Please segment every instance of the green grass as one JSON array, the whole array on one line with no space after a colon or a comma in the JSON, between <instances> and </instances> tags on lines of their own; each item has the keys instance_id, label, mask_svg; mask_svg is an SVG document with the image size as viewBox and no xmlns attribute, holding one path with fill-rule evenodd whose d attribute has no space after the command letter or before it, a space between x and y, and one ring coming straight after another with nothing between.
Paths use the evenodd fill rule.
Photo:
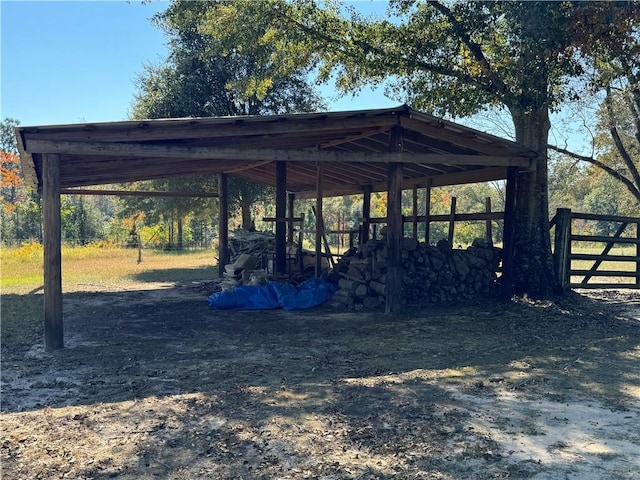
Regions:
<instances>
[{"instance_id":1,"label":"green grass","mask_svg":"<svg viewBox=\"0 0 640 480\"><path fill-rule=\"evenodd\" d=\"M62 249L62 269L63 291L68 292L84 290L91 286L107 287L111 286L124 287L142 282L170 282L203 281L217 276L215 251L211 250L192 252L172 252L142 251L142 262L138 263L138 251L134 249L125 249L93 246ZM27 294L43 286L43 252L40 246L28 245L15 249L3 249L0 253L1 274L0 285L3 294Z\"/></svg>"},{"instance_id":2,"label":"green grass","mask_svg":"<svg viewBox=\"0 0 640 480\"><path fill-rule=\"evenodd\" d=\"M614 271L635 272L637 267L636 261L634 259L636 252L636 247L631 245L613 247L608 254L611 255L622 255L630 257L630 261L604 261L599 265L598 270L603 271L607 270ZM635 279L631 277L593 276L589 283L617 283L621 285L635 283ZM573 246L572 253L587 254L601 254L604 249L604 244L599 246L583 246L579 248ZM572 260L571 267L574 270L590 270L595 263L593 260ZM572 276L572 282L580 282L584 278L581 276Z\"/></svg>"},{"instance_id":3,"label":"green grass","mask_svg":"<svg viewBox=\"0 0 640 480\"><path fill-rule=\"evenodd\" d=\"M134 288L144 288L144 284L204 281L217 277L216 254L211 250L192 252L167 252L143 251L142 262L138 264L138 251L134 250L92 245L86 247L62 248L62 275L64 292ZM39 342L43 334L43 255L42 246L35 244L28 244L16 249L1 249L0 254L0 321L1 325L0 342L5 346L10 345L22 351Z\"/></svg>"}]
</instances>

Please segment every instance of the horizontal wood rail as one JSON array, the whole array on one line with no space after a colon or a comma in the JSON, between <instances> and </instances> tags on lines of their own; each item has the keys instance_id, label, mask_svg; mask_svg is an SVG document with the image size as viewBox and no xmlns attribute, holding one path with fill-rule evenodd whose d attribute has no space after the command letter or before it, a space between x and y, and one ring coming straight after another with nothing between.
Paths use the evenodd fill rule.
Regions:
<instances>
[{"instance_id":1,"label":"horizontal wood rail","mask_svg":"<svg viewBox=\"0 0 640 480\"><path fill-rule=\"evenodd\" d=\"M557 277L562 288L640 288L640 218L614 215L603 215L573 212L569 209L558 209L556 214L550 222L550 228L555 227L554 256L554 261ZM573 231L577 226L575 220L619 223L615 232L612 236L582 234ZM583 253L574 253L573 248L586 243L605 244L601 254ZM631 255L610 253L615 245L630 245ZM581 268L575 267L573 261L593 262L590 268ZM630 278L633 282L614 282L605 280L614 278ZM623 264L635 266L630 270L621 268ZM608 263L608 269L600 269L604 261ZM582 277L580 281L574 281L574 277ZM595 277L598 282L590 282ZM612 268L611 264L620 266Z\"/></svg>"}]
</instances>

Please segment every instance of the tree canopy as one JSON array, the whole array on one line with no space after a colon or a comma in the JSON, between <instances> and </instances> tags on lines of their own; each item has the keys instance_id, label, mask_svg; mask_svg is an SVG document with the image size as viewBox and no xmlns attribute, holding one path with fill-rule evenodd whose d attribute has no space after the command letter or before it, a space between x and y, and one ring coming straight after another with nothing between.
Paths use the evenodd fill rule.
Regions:
<instances>
[{"instance_id":1,"label":"tree canopy","mask_svg":"<svg viewBox=\"0 0 640 480\"><path fill-rule=\"evenodd\" d=\"M616 52L614 45L632 45L637 37L639 13L635 2L471 2L396 0L389 2L386 18L366 17L335 2L294 1L273 0L262 2L233 2L235 8L244 8L239 15L217 16L208 22L208 32L218 40L239 49L273 40L278 50L269 58L284 71L297 65L313 66L321 82L335 77L337 87L346 92L356 90L366 84L387 83L389 92L414 107L438 114L466 116L493 106L508 109L513 121L516 140L539 153L533 168L518 174L516 185L515 271L514 280L516 291L539 295L549 294L556 286L551 257L548 223L548 180L546 151L550 124L549 113L580 92L575 86L588 79L587 71L595 52L590 40L599 39L612 55ZM269 19L269 28L245 28L237 18L256 19L258 14ZM262 72L256 79L257 83L269 82Z\"/></svg>"},{"instance_id":2,"label":"tree canopy","mask_svg":"<svg viewBox=\"0 0 640 480\"><path fill-rule=\"evenodd\" d=\"M165 63L159 66L147 66L138 81L139 91L132 110L133 118L254 115L286 113L320 110L326 108L321 99L308 83L305 68L295 68L282 74L278 73L268 59L275 49L273 42L258 43L242 48L231 48L228 42L220 42L209 33L208 25L220 15L235 17L238 11L234 2L205 2L173 1L167 10L153 17L156 25L164 30L169 40L170 53ZM249 227L252 223L250 206L272 192L267 187L232 177L229 184L231 206L241 208L244 227ZM184 201L171 202L175 209L163 202L162 211L174 211L178 218L193 208ZM180 190L183 180L161 181L163 188ZM263 28L265 24L258 18L253 18L250 27ZM190 179L190 187L198 190L197 179ZM128 203L141 205L140 201L130 200ZM160 188L160 182L154 182L155 188ZM268 81L257 80L266 77L268 72Z\"/></svg>"}]
</instances>

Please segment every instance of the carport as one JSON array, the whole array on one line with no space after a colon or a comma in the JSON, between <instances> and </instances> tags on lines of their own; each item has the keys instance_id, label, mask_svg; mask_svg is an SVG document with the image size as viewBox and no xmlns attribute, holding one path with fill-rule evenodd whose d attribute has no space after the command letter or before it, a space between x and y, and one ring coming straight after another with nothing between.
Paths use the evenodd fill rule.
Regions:
<instances>
[{"instance_id":1,"label":"carport","mask_svg":"<svg viewBox=\"0 0 640 480\"><path fill-rule=\"evenodd\" d=\"M25 182L42 194L44 209L44 299L45 345L48 351L63 347L60 194L79 192L79 187L122 183L183 175L218 174L220 209L220 265L227 260L228 227L227 176L232 175L273 186L276 190L276 271L284 272L286 257L287 206L291 207L294 198L315 198L318 217L316 228L317 262L319 257L323 197L356 194L363 194L363 232L368 232L369 204L371 192L387 191L388 293L385 312L396 312L400 306L401 290L400 272L403 225L401 206L402 190L507 179L507 197L504 222L503 288L510 290L513 217L515 202L515 181L518 169L529 168L536 153L512 142L417 111L404 105L396 108L355 111L253 116L165 119L100 123L17 127L16 132Z\"/></svg>"}]
</instances>

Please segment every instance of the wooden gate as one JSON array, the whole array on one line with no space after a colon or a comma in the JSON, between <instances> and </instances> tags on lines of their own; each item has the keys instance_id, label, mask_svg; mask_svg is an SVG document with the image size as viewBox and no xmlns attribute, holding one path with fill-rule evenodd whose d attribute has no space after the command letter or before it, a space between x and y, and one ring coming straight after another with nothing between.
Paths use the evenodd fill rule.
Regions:
<instances>
[{"instance_id":1,"label":"wooden gate","mask_svg":"<svg viewBox=\"0 0 640 480\"><path fill-rule=\"evenodd\" d=\"M550 224L550 229L555 226L554 253L555 270L562 288L640 288L640 218L609 215L601 215L573 212L569 209L558 209ZM588 226L595 222L612 222L614 227L617 223L616 231L610 236L590 235Z\"/></svg>"}]
</instances>

